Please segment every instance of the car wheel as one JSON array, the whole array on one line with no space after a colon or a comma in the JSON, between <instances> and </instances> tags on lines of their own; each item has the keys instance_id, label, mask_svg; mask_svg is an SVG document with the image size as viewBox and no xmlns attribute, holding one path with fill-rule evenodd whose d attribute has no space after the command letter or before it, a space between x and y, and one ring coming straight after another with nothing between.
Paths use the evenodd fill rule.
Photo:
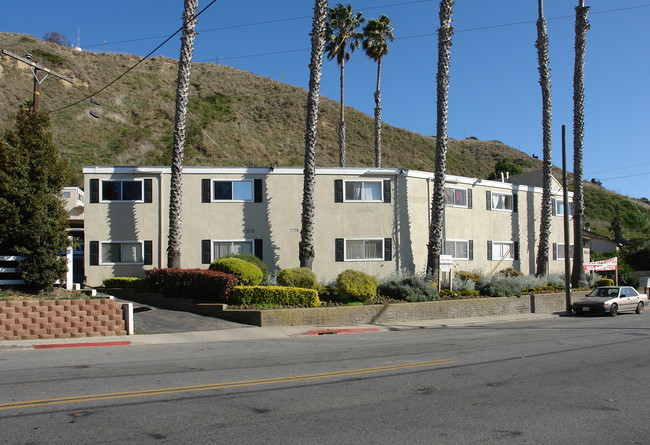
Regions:
<instances>
[{"instance_id":1,"label":"car wheel","mask_svg":"<svg viewBox=\"0 0 650 445\"><path fill-rule=\"evenodd\" d=\"M617 315L618 311L618 306L615 304L613 304L610 309L610 316L615 317Z\"/></svg>"},{"instance_id":2,"label":"car wheel","mask_svg":"<svg viewBox=\"0 0 650 445\"><path fill-rule=\"evenodd\" d=\"M641 314L643 312L644 306L643 302L639 302L636 309L636 314Z\"/></svg>"}]
</instances>

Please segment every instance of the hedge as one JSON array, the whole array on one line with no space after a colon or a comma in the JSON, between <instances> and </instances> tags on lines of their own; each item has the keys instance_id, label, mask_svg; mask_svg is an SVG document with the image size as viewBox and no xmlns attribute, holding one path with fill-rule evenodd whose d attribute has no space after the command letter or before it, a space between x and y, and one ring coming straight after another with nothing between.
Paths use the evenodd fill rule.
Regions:
<instances>
[{"instance_id":1,"label":"hedge","mask_svg":"<svg viewBox=\"0 0 650 445\"><path fill-rule=\"evenodd\" d=\"M253 263L238 258L231 257L227 258L221 258L212 262L209 267L210 270L232 274L239 278L241 284L255 286L261 283L263 275L259 267Z\"/></svg>"},{"instance_id":2,"label":"hedge","mask_svg":"<svg viewBox=\"0 0 650 445\"><path fill-rule=\"evenodd\" d=\"M268 268L262 260L256 256L252 254L229 254L224 256L220 258L237 258L254 264L259 267L262 273L262 282L268 282L268 272L269 274Z\"/></svg>"},{"instance_id":3,"label":"hedge","mask_svg":"<svg viewBox=\"0 0 650 445\"><path fill-rule=\"evenodd\" d=\"M237 278L233 275L222 272L202 269L184 269L166 268L164 269L153 269L145 271L150 289L155 292L160 292L166 297L190 298L205 301L228 302L232 288L237 284Z\"/></svg>"},{"instance_id":4,"label":"hedge","mask_svg":"<svg viewBox=\"0 0 650 445\"><path fill-rule=\"evenodd\" d=\"M303 288L319 290L320 287L315 274L311 269L304 267L300 267L296 268L290 268L281 270L277 276L277 283L282 286Z\"/></svg>"},{"instance_id":5,"label":"hedge","mask_svg":"<svg viewBox=\"0 0 650 445\"><path fill-rule=\"evenodd\" d=\"M147 280L143 278L131 277L113 277L102 280L103 287L108 288L117 288L121 289L128 288L133 288L139 292L146 292L148 288Z\"/></svg>"},{"instance_id":6,"label":"hedge","mask_svg":"<svg viewBox=\"0 0 650 445\"><path fill-rule=\"evenodd\" d=\"M337 277L336 284L336 289L340 299L344 301L349 300L365 302L371 299L377 295L377 288L379 284L378 280L373 276L355 270L349 269L343 272Z\"/></svg>"},{"instance_id":7,"label":"hedge","mask_svg":"<svg viewBox=\"0 0 650 445\"><path fill-rule=\"evenodd\" d=\"M247 305L287 305L311 307L319 307L321 304L316 290L278 286L237 286L232 289L231 299L232 304Z\"/></svg>"}]
</instances>

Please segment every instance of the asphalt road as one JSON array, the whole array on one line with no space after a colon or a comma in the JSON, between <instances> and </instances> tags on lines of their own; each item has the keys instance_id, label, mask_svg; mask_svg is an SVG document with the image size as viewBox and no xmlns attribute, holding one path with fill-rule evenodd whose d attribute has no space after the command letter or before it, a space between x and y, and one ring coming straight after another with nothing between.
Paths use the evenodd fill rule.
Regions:
<instances>
[{"instance_id":1,"label":"asphalt road","mask_svg":"<svg viewBox=\"0 0 650 445\"><path fill-rule=\"evenodd\" d=\"M650 361L650 316L625 314L615 317L563 317L533 321L372 333L248 341L38 350L0 350L0 442L10 444L45 443L192 443L257 444L494 443L649 444L647 380Z\"/></svg>"}]
</instances>

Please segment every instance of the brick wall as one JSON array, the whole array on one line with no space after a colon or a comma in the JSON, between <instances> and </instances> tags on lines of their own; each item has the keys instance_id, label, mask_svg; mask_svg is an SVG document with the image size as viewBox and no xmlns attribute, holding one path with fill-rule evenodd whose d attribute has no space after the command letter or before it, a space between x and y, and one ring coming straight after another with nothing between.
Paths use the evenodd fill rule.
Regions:
<instances>
[{"instance_id":1,"label":"brick wall","mask_svg":"<svg viewBox=\"0 0 650 445\"><path fill-rule=\"evenodd\" d=\"M111 299L90 299L86 300L36 300L14 301L0 301L0 340L40 339L121 335L126 335L126 323L123 316L122 305Z\"/></svg>"}]
</instances>

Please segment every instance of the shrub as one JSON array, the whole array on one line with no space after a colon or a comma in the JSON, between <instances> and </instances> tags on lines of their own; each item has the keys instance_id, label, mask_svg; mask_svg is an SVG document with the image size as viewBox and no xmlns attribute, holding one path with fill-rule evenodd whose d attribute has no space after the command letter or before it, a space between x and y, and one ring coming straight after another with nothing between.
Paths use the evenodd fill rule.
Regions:
<instances>
[{"instance_id":1,"label":"shrub","mask_svg":"<svg viewBox=\"0 0 650 445\"><path fill-rule=\"evenodd\" d=\"M251 263L255 264L261 270L262 274L262 282L268 282L269 271L266 265L261 259L256 256L252 254L229 254L222 257L223 258L238 258Z\"/></svg>"},{"instance_id":2,"label":"shrub","mask_svg":"<svg viewBox=\"0 0 650 445\"><path fill-rule=\"evenodd\" d=\"M399 277L391 278L380 284L377 290L381 295L397 300L405 300L409 302L431 301L436 299L438 295L437 289L427 280L413 276Z\"/></svg>"},{"instance_id":3,"label":"shrub","mask_svg":"<svg viewBox=\"0 0 650 445\"><path fill-rule=\"evenodd\" d=\"M459 272L455 273L455 277L459 277L463 280L470 280L476 283L480 282L482 278L481 274L474 273L467 271L457 271Z\"/></svg>"},{"instance_id":4,"label":"shrub","mask_svg":"<svg viewBox=\"0 0 650 445\"><path fill-rule=\"evenodd\" d=\"M479 291L484 294L493 297L500 297L521 296L521 290L515 280L504 277L493 276L491 279L483 279L477 286Z\"/></svg>"},{"instance_id":5,"label":"shrub","mask_svg":"<svg viewBox=\"0 0 650 445\"><path fill-rule=\"evenodd\" d=\"M614 280L612 279L606 278L602 278L596 282L596 286L598 287L603 286L614 286Z\"/></svg>"},{"instance_id":6,"label":"shrub","mask_svg":"<svg viewBox=\"0 0 650 445\"><path fill-rule=\"evenodd\" d=\"M336 283L336 287L340 300L355 300L365 302L376 296L378 283L377 279L374 277L358 271L349 269L342 272L337 278Z\"/></svg>"},{"instance_id":7,"label":"shrub","mask_svg":"<svg viewBox=\"0 0 650 445\"><path fill-rule=\"evenodd\" d=\"M321 304L316 290L290 287L276 286L237 286L233 288L231 296L233 304L250 305L289 305L311 307L319 307Z\"/></svg>"},{"instance_id":8,"label":"shrub","mask_svg":"<svg viewBox=\"0 0 650 445\"><path fill-rule=\"evenodd\" d=\"M507 277L517 277L522 275L522 273L512 267L509 267L498 272L500 274Z\"/></svg>"},{"instance_id":9,"label":"shrub","mask_svg":"<svg viewBox=\"0 0 650 445\"><path fill-rule=\"evenodd\" d=\"M316 275L311 269L304 267L294 268L284 269L279 272L277 276L277 281L278 285L282 286L302 288L320 290L320 286L317 281Z\"/></svg>"},{"instance_id":10,"label":"shrub","mask_svg":"<svg viewBox=\"0 0 650 445\"><path fill-rule=\"evenodd\" d=\"M219 271L237 276L241 283L245 285L256 286L260 284L262 280L262 272L256 265L238 258L229 257L231 258L222 258L212 262L209 267L210 270Z\"/></svg>"},{"instance_id":11,"label":"shrub","mask_svg":"<svg viewBox=\"0 0 650 445\"><path fill-rule=\"evenodd\" d=\"M102 285L106 288L118 288L122 289L127 288L133 288L139 292L144 292L148 289L148 285L147 280L143 278L131 277L114 277L102 280Z\"/></svg>"},{"instance_id":12,"label":"shrub","mask_svg":"<svg viewBox=\"0 0 650 445\"><path fill-rule=\"evenodd\" d=\"M462 294L467 294L470 292L475 291L476 286L476 282L471 279L464 279L456 275L452 279L453 289Z\"/></svg>"},{"instance_id":13,"label":"shrub","mask_svg":"<svg viewBox=\"0 0 650 445\"><path fill-rule=\"evenodd\" d=\"M161 293L166 297L188 298L206 301L224 302L228 302L231 290L237 283L237 278L233 275L222 272L202 269L182 269L169 268L165 269L157 269L145 270L149 286L152 291Z\"/></svg>"}]
</instances>

